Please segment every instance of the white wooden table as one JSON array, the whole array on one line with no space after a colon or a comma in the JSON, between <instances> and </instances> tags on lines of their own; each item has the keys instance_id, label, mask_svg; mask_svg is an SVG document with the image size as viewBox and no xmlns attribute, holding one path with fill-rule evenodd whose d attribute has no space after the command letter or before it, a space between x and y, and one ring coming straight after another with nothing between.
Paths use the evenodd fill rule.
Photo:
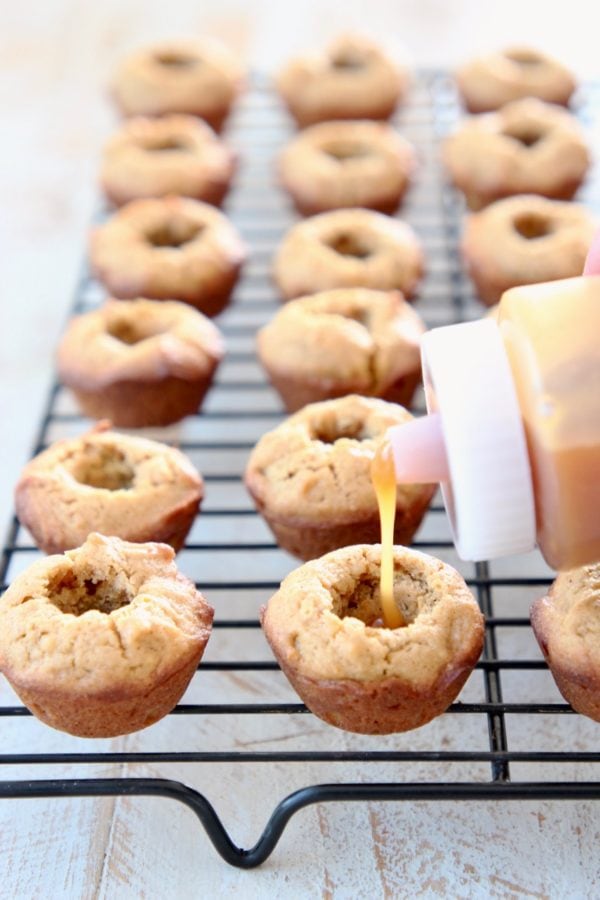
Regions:
<instances>
[{"instance_id":1,"label":"white wooden table","mask_svg":"<svg viewBox=\"0 0 600 900\"><path fill-rule=\"evenodd\" d=\"M222 2L210 4L105 0L95 5L66 0L42 4L3 4L0 34L0 97L3 120L0 169L1 407L3 414L1 518L8 519L12 487L29 449L50 378L52 356L67 310L85 244L87 224L96 202L95 182L99 148L115 123L104 90L116 61L132 47L169 35L207 32L221 36L246 56L255 68L270 69L299 48L319 43L342 28L359 27L404 47L417 64L451 65L477 50L515 40L529 41L555 52L584 75L599 75L590 3L508 2L498 7L471 1L332 3ZM141 799L49 801L0 802L0 898L225 897L235 892L244 897L598 897L600 880L597 852L600 810L591 803L343 804L306 809L293 819L274 855L259 871L243 872L227 867L216 854L192 814L169 801ZM191 782L216 802L237 843L247 847L256 840L276 799L311 780L312 773L300 767L291 781L289 771L270 765L248 775L231 766L207 766L194 772ZM2 720L2 744L22 752L83 747L84 742L63 737L31 720ZM541 716L533 734L517 735L523 747L548 742L595 750L599 731L592 723L567 717L559 729ZM219 737L202 722L181 717L155 727L154 747L198 747ZM269 733L239 732L240 746L287 742L291 735L274 719ZM290 738L309 741L325 727L303 718ZM236 686L242 699L261 689L261 673L253 673ZM427 737L418 732L388 742L388 746L417 747ZM114 749L144 747L143 734L114 741ZM190 782L189 770L173 765L166 774ZM125 773L123 765L94 769L96 776ZM295 699L282 679L278 699ZM31 777L52 777L60 773L32 769ZM0 700L10 702L10 689L2 682ZM249 817L239 820L240 802L250 809ZM466 728L461 740L481 739ZM157 774L150 764L135 774ZM357 775L350 765L339 777ZM450 747L456 737L449 731L444 738ZM73 775L76 770L63 767L60 774ZM5 766L1 779L15 775ZM210 695L209 677L203 688Z\"/></svg>"}]
</instances>

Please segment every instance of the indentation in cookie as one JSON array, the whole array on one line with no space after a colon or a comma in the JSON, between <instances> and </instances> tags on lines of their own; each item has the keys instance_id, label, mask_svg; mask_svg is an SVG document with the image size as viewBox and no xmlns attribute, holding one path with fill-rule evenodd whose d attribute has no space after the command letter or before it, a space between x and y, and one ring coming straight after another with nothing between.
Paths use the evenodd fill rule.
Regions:
<instances>
[{"instance_id":1,"label":"indentation in cookie","mask_svg":"<svg viewBox=\"0 0 600 900\"><path fill-rule=\"evenodd\" d=\"M109 581L104 579L100 574L91 572L81 573L66 568L57 574L48 583L48 600L63 613L79 616L91 610L109 614L129 604L134 596L132 588L128 581L121 573Z\"/></svg>"},{"instance_id":2,"label":"indentation in cookie","mask_svg":"<svg viewBox=\"0 0 600 900\"><path fill-rule=\"evenodd\" d=\"M166 325L160 325L156 322L148 322L141 319L134 319L129 311L121 313L120 315L118 311L107 317L106 330L107 334L124 344L129 345L135 345L154 336L164 333L168 330Z\"/></svg>"},{"instance_id":3,"label":"indentation in cookie","mask_svg":"<svg viewBox=\"0 0 600 900\"><path fill-rule=\"evenodd\" d=\"M365 308L353 307L355 308L349 307L330 314L340 315L344 318L351 319L364 327L368 331L370 331L372 324L372 317L370 311Z\"/></svg>"},{"instance_id":4,"label":"indentation in cookie","mask_svg":"<svg viewBox=\"0 0 600 900\"><path fill-rule=\"evenodd\" d=\"M539 143L545 136L545 130L532 124L524 124L522 125L507 126L502 132L505 136L510 138L527 148L532 147Z\"/></svg>"},{"instance_id":5,"label":"indentation in cookie","mask_svg":"<svg viewBox=\"0 0 600 900\"><path fill-rule=\"evenodd\" d=\"M550 218L531 212L520 214L513 219L513 227L518 234L527 240L533 240L545 237L554 232L554 226Z\"/></svg>"},{"instance_id":6,"label":"indentation in cookie","mask_svg":"<svg viewBox=\"0 0 600 900\"><path fill-rule=\"evenodd\" d=\"M364 68L367 63L364 54L353 48L341 48L334 52L330 58L330 63L332 68L342 70L356 70Z\"/></svg>"},{"instance_id":7,"label":"indentation in cookie","mask_svg":"<svg viewBox=\"0 0 600 900\"><path fill-rule=\"evenodd\" d=\"M135 471L122 452L116 446L106 445L90 444L85 444L80 453L71 461L70 472L73 478L80 483L87 486L111 491L131 489L135 478Z\"/></svg>"},{"instance_id":8,"label":"indentation in cookie","mask_svg":"<svg viewBox=\"0 0 600 900\"><path fill-rule=\"evenodd\" d=\"M322 410L311 419L310 426L310 436L312 440L328 444L333 444L340 439L348 439L360 441L371 439L376 436L361 416L338 416L330 411Z\"/></svg>"},{"instance_id":9,"label":"indentation in cookie","mask_svg":"<svg viewBox=\"0 0 600 900\"><path fill-rule=\"evenodd\" d=\"M365 569L359 574L354 573L341 584L334 586L331 591L333 611L341 620L348 617L356 618L371 627L384 627L380 597L380 566L365 562ZM408 625L414 622L422 612L430 611L437 602L436 594L428 585L425 579L396 566L394 573L394 597Z\"/></svg>"},{"instance_id":10,"label":"indentation in cookie","mask_svg":"<svg viewBox=\"0 0 600 900\"><path fill-rule=\"evenodd\" d=\"M163 137L157 137L149 138L143 142L143 146L146 151L151 152L176 151L180 152L188 150L189 146L184 140L171 136L165 136Z\"/></svg>"},{"instance_id":11,"label":"indentation in cookie","mask_svg":"<svg viewBox=\"0 0 600 900\"><path fill-rule=\"evenodd\" d=\"M353 142L352 141L332 141L326 144L322 147L322 151L328 156L340 162L344 162L349 160L367 157L373 154L373 149L366 144L355 141Z\"/></svg>"},{"instance_id":12,"label":"indentation in cookie","mask_svg":"<svg viewBox=\"0 0 600 900\"><path fill-rule=\"evenodd\" d=\"M195 240L203 233L205 227L201 223L195 222L182 218L173 218L171 221L165 222L154 228L146 232L146 239L153 246L159 248L178 248Z\"/></svg>"},{"instance_id":13,"label":"indentation in cookie","mask_svg":"<svg viewBox=\"0 0 600 900\"><path fill-rule=\"evenodd\" d=\"M183 52L173 51L159 51L154 57L157 63L165 67L170 68L178 69L190 68L202 62L198 57L189 55Z\"/></svg>"},{"instance_id":14,"label":"indentation in cookie","mask_svg":"<svg viewBox=\"0 0 600 900\"><path fill-rule=\"evenodd\" d=\"M544 61L540 55L534 51L530 50L509 50L504 53L505 58L521 66L526 67L536 66L542 64Z\"/></svg>"},{"instance_id":15,"label":"indentation in cookie","mask_svg":"<svg viewBox=\"0 0 600 900\"><path fill-rule=\"evenodd\" d=\"M372 255L373 247L367 239L355 233L342 231L334 235L326 241L326 244L339 255L353 257L357 259L365 259Z\"/></svg>"}]
</instances>

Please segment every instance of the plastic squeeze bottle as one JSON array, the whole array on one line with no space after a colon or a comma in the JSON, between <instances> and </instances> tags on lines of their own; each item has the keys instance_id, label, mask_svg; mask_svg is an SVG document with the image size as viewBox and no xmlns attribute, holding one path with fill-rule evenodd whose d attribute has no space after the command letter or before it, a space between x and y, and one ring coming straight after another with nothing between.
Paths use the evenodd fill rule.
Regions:
<instances>
[{"instance_id":1,"label":"plastic squeeze bottle","mask_svg":"<svg viewBox=\"0 0 600 900\"><path fill-rule=\"evenodd\" d=\"M422 339L422 361L428 416L394 428L389 433L397 482L440 482L458 553L464 560L480 560L530 551L537 542L547 562L556 569L566 569L600 560L600 274L511 289L501 299L498 324L490 319L433 329Z\"/></svg>"}]
</instances>

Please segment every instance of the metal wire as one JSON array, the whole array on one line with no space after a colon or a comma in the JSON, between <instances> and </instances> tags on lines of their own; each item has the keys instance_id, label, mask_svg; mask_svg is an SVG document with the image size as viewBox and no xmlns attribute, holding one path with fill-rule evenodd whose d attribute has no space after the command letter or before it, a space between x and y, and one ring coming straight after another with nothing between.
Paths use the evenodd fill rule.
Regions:
<instances>
[{"instance_id":1,"label":"metal wire","mask_svg":"<svg viewBox=\"0 0 600 900\"><path fill-rule=\"evenodd\" d=\"M274 702L267 694L257 702L181 703L171 716L231 717L227 750L169 750L20 753L3 746L0 765L18 768L27 766L135 764L197 764L324 763L335 777L334 763L360 762L360 777L356 783L316 784L290 793L276 804L257 843L250 850L236 847L211 803L202 793L177 781L156 777L21 779L0 782L0 798L119 796L161 796L184 803L196 814L217 851L229 864L247 869L259 865L270 855L292 815L305 806L323 802L379 801L600 798L600 785L594 779L528 782L511 780L510 764L533 763L538 767L569 763L598 766L600 753L577 750L511 748L506 717L574 716L572 709L563 702L537 702L527 694L527 673L546 671L542 658L505 658L500 651L499 633L506 628L525 634L530 626L526 615L500 615L497 609L496 590L533 588L543 592L550 582L550 574L536 570L510 576L484 562L465 574L486 617L485 650L477 669L483 680L482 700L454 703L444 717L477 716L487 723L487 749L418 749L362 748L240 751L234 743L236 724L263 716L311 716L302 702ZM230 349L202 414L191 418L182 431L155 430L153 437L175 441L204 471L208 497L199 521L212 523L209 530L190 538L180 558L182 569L215 556L221 561L219 577L203 576L197 583L210 600L212 590L234 598L255 591L265 600L278 587L280 575L272 575L273 568L287 572L294 564L280 552L255 513L241 480L245 458L257 438L284 417L280 402L265 381L254 354L254 333L277 310L278 298L269 278L268 262L282 234L294 218L284 197L272 186L272 156L287 140L292 131L275 98L260 84L251 91L234 119L231 136L246 163L227 209L254 253L234 302L219 320ZM430 269L417 308L431 326L480 316L481 312L461 267L457 247L461 229L462 203L443 181L436 159L440 140L460 114L451 82L443 72L422 72L416 79L411 103L399 115L395 124L417 145L422 161L422 183L413 190L402 214L414 226L426 245ZM82 432L85 426L62 388L52 385L34 449L35 454L59 437ZM460 781L406 781L396 779L397 769L390 768L390 783L369 782L369 768L379 763L414 763L460 763ZM28 564L37 550L14 518L1 554L0 581L6 586L13 568ZM448 529L440 537L442 506L433 504L416 545L437 556L453 553ZM278 674L278 665L271 659L216 659L201 663L200 673L257 672ZM214 633L258 633L258 617L245 615L217 616ZM101 292L84 270L75 293L73 311L89 310L101 300ZM522 672L523 696L516 702L504 698L503 675ZM579 110L583 121L589 121L600 100L598 86L591 86ZM0 718L29 718L29 712L19 705L0 706ZM246 571L248 554L265 564L259 576ZM473 775L473 763L489 765L489 778Z\"/></svg>"}]
</instances>

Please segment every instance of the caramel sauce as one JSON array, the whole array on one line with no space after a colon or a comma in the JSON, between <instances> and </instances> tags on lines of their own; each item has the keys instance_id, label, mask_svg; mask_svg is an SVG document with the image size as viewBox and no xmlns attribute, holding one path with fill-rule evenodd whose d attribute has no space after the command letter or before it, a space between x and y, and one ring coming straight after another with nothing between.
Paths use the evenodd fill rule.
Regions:
<instances>
[{"instance_id":1,"label":"caramel sauce","mask_svg":"<svg viewBox=\"0 0 600 900\"><path fill-rule=\"evenodd\" d=\"M386 440L377 450L371 463L371 476L378 503L381 527L381 539L380 590L383 624L386 628L396 628L403 627L407 624L394 599L393 585L394 563L394 526L396 510L396 481L391 446Z\"/></svg>"},{"instance_id":2,"label":"caramel sauce","mask_svg":"<svg viewBox=\"0 0 600 900\"><path fill-rule=\"evenodd\" d=\"M600 354L597 346L600 329L600 276L588 276L511 289L503 295L499 313L500 326L514 379L526 434L535 495L538 543L547 562L553 568L565 570L600 560Z\"/></svg>"}]
</instances>

